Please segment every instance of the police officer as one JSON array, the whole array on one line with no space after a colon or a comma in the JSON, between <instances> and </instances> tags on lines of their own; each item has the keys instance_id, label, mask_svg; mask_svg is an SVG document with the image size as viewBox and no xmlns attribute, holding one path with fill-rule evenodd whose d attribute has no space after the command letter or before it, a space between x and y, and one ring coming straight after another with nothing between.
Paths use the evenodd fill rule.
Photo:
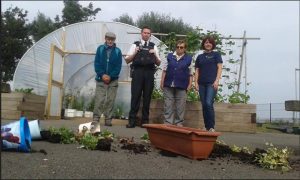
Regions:
<instances>
[{"instance_id":1,"label":"police officer","mask_svg":"<svg viewBox=\"0 0 300 180\"><path fill-rule=\"evenodd\" d=\"M137 115L139 109L141 96L143 95L143 102L142 117L141 126L149 122L149 108L150 104L151 96L154 86L154 81L155 65L159 66L161 62L159 56L157 47L154 43L149 41L151 34L151 30L149 26L144 26L141 31L141 40L135 42L131 45L130 49L125 58L127 64L132 62L131 66L132 76L131 74L132 79L131 88L131 106L129 114L129 123L125 126L128 128L134 128L136 123Z\"/></svg>"}]
</instances>

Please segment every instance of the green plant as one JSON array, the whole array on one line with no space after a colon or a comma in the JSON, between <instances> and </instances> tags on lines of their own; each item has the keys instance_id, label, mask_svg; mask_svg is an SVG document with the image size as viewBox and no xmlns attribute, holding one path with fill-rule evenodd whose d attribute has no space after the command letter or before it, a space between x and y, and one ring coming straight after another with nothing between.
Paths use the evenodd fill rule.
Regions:
<instances>
[{"instance_id":1,"label":"green plant","mask_svg":"<svg viewBox=\"0 0 300 180\"><path fill-rule=\"evenodd\" d=\"M242 93L234 92L234 93L230 95L228 101L229 99L229 102L233 104L238 103L247 103L249 101L250 97L251 96Z\"/></svg>"},{"instance_id":2,"label":"green plant","mask_svg":"<svg viewBox=\"0 0 300 180\"><path fill-rule=\"evenodd\" d=\"M187 101L196 102L194 101L199 101L200 98L198 93L194 88L190 88L192 89L188 90L187 95Z\"/></svg>"},{"instance_id":3,"label":"green plant","mask_svg":"<svg viewBox=\"0 0 300 180\"><path fill-rule=\"evenodd\" d=\"M149 136L148 133L144 133L142 137L141 135L141 139L144 140L149 140Z\"/></svg>"},{"instance_id":4,"label":"green plant","mask_svg":"<svg viewBox=\"0 0 300 180\"><path fill-rule=\"evenodd\" d=\"M95 98L90 99L92 100L87 104L87 106L86 110L89 111L93 111L94 110L95 102Z\"/></svg>"},{"instance_id":5,"label":"green plant","mask_svg":"<svg viewBox=\"0 0 300 180\"><path fill-rule=\"evenodd\" d=\"M101 131L100 135L100 139L103 138L108 138L113 139L114 138L114 134L106 129L102 131Z\"/></svg>"},{"instance_id":6,"label":"green plant","mask_svg":"<svg viewBox=\"0 0 300 180\"><path fill-rule=\"evenodd\" d=\"M227 98L226 99L226 95L222 95L222 90L223 92L222 86L224 85L219 85L219 87L217 93L215 97L215 102L226 102Z\"/></svg>"},{"instance_id":7,"label":"green plant","mask_svg":"<svg viewBox=\"0 0 300 180\"><path fill-rule=\"evenodd\" d=\"M72 109L74 109L78 110L83 111L84 107L84 98L83 97L79 98L79 97L72 96Z\"/></svg>"},{"instance_id":8,"label":"green plant","mask_svg":"<svg viewBox=\"0 0 300 180\"><path fill-rule=\"evenodd\" d=\"M61 136L61 143L66 144L70 144L75 142L75 136L73 132L71 132L73 131L64 127L59 128L59 129L52 127L50 127L49 130L51 135L53 135L57 134Z\"/></svg>"},{"instance_id":9,"label":"green plant","mask_svg":"<svg viewBox=\"0 0 300 180\"><path fill-rule=\"evenodd\" d=\"M90 133L85 133L83 137L81 138L79 143L83 145L86 149L95 150L98 142L98 137L95 136Z\"/></svg>"},{"instance_id":10,"label":"green plant","mask_svg":"<svg viewBox=\"0 0 300 180\"><path fill-rule=\"evenodd\" d=\"M32 88L23 88L25 89L22 88L20 89L15 89L15 92L19 92L29 94L35 94L31 91L35 90Z\"/></svg>"},{"instance_id":11,"label":"green plant","mask_svg":"<svg viewBox=\"0 0 300 180\"><path fill-rule=\"evenodd\" d=\"M290 154L292 153L287 147L283 149L280 149L276 147L271 143L266 143L267 146L269 146L266 151L267 151L266 153L258 154L254 161L257 161L263 168L272 169L281 169L281 171L288 171L291 169L292 169L289 165L288 159Z\"/></svg>"},{"instance_id":12,"label":"green plant","mask_svg":"<svg viewBox=\"0 0 300 180\"><path fill-rule=\"evenodd\" d=\"M154 88L151 96L151 99L163 99L163 94L161 90L157 88Z\"/></svg>"},{"instance_id":13,"label":"green plant","mask_svg":"<svg viewBox=\"0 0 300 180\"><path fill-rule=\"evenodd\" d=\"M124 115L123 108L123 106L121 105L117 105L114 111L114 113L113 113L115 118L120 119L122 115L123 116Z\"/></svg>"},{"instance_id":14,"label":"green plant","mask_svg":"<svg viewBox=\"0 0 300 180\"><path fill-rule=\"evenodd\" d=\"M234 152L238 152L237 153L241 152L242 149L234 144L232 147L229 148Z\"/></svg>"},{"instance_id":15,"label":"green plant","mask_svg":"<svg viewBox=\"0 0 300 180\"><path fill-rule=\"evenodd\" d=\"M148 133L144 133L143 136L140 137L141 141L147 143L151 142L150 141Z\"/></svg>"}]
</instances>

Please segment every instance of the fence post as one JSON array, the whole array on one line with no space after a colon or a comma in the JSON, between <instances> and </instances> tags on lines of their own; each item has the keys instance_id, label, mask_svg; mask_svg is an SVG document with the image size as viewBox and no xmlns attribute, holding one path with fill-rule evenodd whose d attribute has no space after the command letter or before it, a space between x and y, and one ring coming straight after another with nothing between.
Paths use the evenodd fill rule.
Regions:
<instances>
[{"instance_id":1,"label":"fence post","mask_svg":"<svg viewBox=\"0 0 300 180\"><path fill-rule=\"evenodd\" d=\"M270 102L270 124L271 122L272 116L272 112L271 107L272 109L271 104Z\"/></svg>"}]
</instances>

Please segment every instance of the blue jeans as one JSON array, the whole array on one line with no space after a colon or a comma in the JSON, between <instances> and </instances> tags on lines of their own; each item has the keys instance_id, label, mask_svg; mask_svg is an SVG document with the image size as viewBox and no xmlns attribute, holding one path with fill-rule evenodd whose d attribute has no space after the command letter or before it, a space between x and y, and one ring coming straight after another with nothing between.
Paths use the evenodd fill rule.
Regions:
<instances>
[{"instance_id":1,"label":"blue jeans","mask_svg":"<svg viewBox=\"0 0 300 180\"><path fill-rule=\"evenodd\" d=\"M214 128L215 124L215 116L213 104L214 103L214 99L216 95L217 91L213 88L212 84L199 84L199 90L200 98L202 105L202 109L204 121L205 127L208 131L210 128Z\"/></svg>"}]
</instances>

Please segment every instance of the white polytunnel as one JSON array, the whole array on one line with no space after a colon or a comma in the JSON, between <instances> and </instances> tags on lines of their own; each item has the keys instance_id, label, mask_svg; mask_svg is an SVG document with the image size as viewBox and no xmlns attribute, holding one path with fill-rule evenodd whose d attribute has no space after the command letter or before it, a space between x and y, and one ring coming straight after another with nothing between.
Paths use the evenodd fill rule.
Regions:
<instances>
[{"instance_id":1,"label":"white polytunnel","mask_svg":"<svg viewBox=\"0 0 300 180\"><path fill-rule=\"evenodd\" d=\"M124 58L130 47L133 42L140 40L140 33L141 29L127 24L116 22L104 22L90 21L73 24L58 29L44 37L33 45L23 56L20 60L15 71L12 86L13 89L32 88L34 93L39 95L48 96L49 84L55 85L51 90L51 97L59 97L61 92L64 94L73 94L77 92L86 98L93 98L95 87L95 83L94 58L97 47L104 43L104 34L109 31L116 33L116 44L121 50L123 55L123 60L122 67L119 79L119 87L116 100L116 104L124 104L125 112L129 111L130 97L130 83L131 79L129 76L130 69L129 64L126 64ZM160 59L164 60L166 55L165 51L166 47L158 38L152 35L150 40L159 46ZM51 98L51 107L60 107L60 103L59 99ZM160 78L159 70L156 74L157 83ZM52 45L56 46L53 51ZM51 75L51 80L48 79ZM61 82L61 88L59 85Z\"/></svg>"}]
</instances>

